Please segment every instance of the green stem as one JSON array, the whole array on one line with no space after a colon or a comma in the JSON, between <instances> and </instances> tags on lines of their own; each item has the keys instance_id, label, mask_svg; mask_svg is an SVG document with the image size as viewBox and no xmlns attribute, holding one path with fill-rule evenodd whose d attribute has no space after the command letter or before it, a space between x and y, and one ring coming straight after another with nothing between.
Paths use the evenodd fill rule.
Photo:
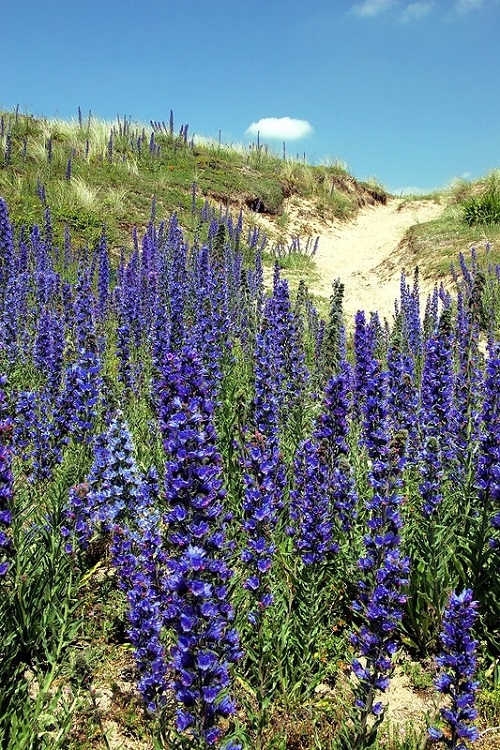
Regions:
<instances>
[{"instance_id":1,"label":"green stem","mask_svg":"<svg viewBox=\"0 0 500 750\"><path fill-rule=\"evenodd\" d=\"M278 639L277 648L277 666L281 691L281 699L286 709L289 709L289 681L285 672L284 665L286 658L284 646L282 637ZM292 615L294 602L296 598L297 580L297 572L298 558L294 557L293 568L291 572L291 579L288 591L288 595L287 608L282 633L287 634Z\"/></svg>"},{"instance_id":2,"label":"green stem","mask_svg":"<svg viewBox=\"0 0 500 750\"><path fill-rule=\"evenodd\" d=\"M263 641L264 637L263 618L263 614L259 621L258 640L258 678L256 695L258 706L258 714L256 744L256 750L264 750L263 739L263 730L266 724L267 716L267 706L265 701L266 697L266 674L264 654L264 646Z\"/></svg>"}]
</instances>

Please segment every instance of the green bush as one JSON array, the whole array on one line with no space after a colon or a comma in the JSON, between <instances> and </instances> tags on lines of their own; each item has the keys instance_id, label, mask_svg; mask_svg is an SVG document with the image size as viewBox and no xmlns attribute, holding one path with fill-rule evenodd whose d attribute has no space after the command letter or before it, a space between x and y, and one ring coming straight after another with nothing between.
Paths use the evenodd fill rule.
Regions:
<instances>
[{"instance_id":1,"label":"green bush","mask_svg":"<svg viewBox=\"0 0 500 750\"><path fill-rule=\"evenodd\" d=\"M495 192L491 192L479 197L473 197L463 202L464 218L466 223L470 226L478 224L496 224L500 223L500 194Z\"/></svg>"},{"instance_id":2,"label":"green bush","mask_svg":"<svg viewBox=\"0 0 500 750\"><path fill-rule=\"evenodd\" d=\"M488 176L483 184L483 189L479 194L470 196L462 201L465 222L470 226L478 224L496 224L500 223L500 173L496 169Z\"/></svg>"}]
</instances>

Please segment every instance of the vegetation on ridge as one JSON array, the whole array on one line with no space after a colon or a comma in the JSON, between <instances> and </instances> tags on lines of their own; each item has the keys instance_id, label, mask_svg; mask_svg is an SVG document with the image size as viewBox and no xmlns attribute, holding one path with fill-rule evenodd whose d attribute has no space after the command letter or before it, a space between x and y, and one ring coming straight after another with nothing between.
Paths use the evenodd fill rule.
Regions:
<instances>
[{"instance_id":1,"label":"vegetation on ridge","mask_svg":"<svg viewBox=\"0 0 500 750\"><path fill-rule=\"evenodd\" d=\"M363 203L386 200L386 193L379 185L357 182L340 163L316 167L289 157L282 159L262 144L253 144L247 148L230 146L188 136L188 125L175 126L172 112L168 123L152 122L147 126L119 118L113 123L100 121L91 116L71 121L41 119L17 112L0 114L0 193L8 201L14 226L29 225L40 220L39 184L43 184L47 202L50 206L55 230L61 237L66 224L76 239L91 244L99 238L104 222L111 247L129 246L132 227L145 228L151 199L155 196L158 215L167 216L175 209L182 223L184 214L190 217L193 195L199 206L204 200L236 211L241 208L274 216L282 214L284 200L293 195L314 200L318 210L325 219L351 216Z\"/></svg>"}]
</instances>

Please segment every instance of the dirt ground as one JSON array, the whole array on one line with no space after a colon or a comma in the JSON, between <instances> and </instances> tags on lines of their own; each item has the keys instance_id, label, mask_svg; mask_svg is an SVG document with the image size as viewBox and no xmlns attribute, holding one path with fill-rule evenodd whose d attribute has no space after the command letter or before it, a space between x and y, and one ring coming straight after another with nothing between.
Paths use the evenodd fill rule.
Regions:
<instances>
[{"instance_id":1,"label":"dirt ground","mask_svg":"<svg viewBox=\"0 0 500 750\"><path fill-rule=\"evenodd\" d=\"M378 311L383 321L384 316L390 321L394 312L394 302L399 296L399 288L404 254L401 250L401 244L408 229L415 224L427 222L437 218L444 210L444 206L432 200L408 200L397 198L389 198L386 205L379 203L362 207L352 221L337 220L325 223L318 216L317 209L312 202L291 200L283 209L288 218L286 232L289 237L296 235L302 239L319 237L318 248L314 258L319 280L308 284L309 292L328 299L332 292L332 283L338 277L345 285L344 308L346 322L352 321L357 310L362 309L366 312ZM275 221L260 215L258 223L272 238L276 231ZM421 282L420 286L424 301L432 287ZM405 268L409 281L413 278L414 266Z\"/></svg>"},{"instance_id":2,"label":"dirt ground","mask_svg":"<svg viewBox=\"0 0 500 750\"><path fill-rule=\"evenodd\" d=\"M400 199L390 199L386 205L379 204L362 208L353 221L333 224L322 228L319 232L319 244L315 259L321 281L309 289L312 293L327 297L331 295L331 284L338 277L345 285L344 308L347 320L352 319L358 309L363 309L367 312L378 310L381 316L390 319L394 311L394 300L399 297L399 287L402 268L399 263L394 263L394 257L407 230L413 225L430 221L438 217L444 209L437 203L426 200L407 202ZM406 273L410 278L413 274L413 268L406 268ZM422 289L424 294L430 290Z\"/></svg>"}]
</instances>

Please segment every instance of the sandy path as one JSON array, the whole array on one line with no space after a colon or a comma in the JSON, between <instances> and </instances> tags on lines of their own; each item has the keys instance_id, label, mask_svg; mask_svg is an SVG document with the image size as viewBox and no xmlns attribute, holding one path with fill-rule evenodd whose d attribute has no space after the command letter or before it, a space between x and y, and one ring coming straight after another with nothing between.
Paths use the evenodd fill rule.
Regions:
<instances>
[{"instance_id":1,"label":"sandy path","mask_svg":"<svg viewBox=\"0 0 500 750\"><path fill-rule=\"evenodd\" d=\"M394 311L394 301L399 295L401 265L389 262L409 226L437 218L443 210L442 206L430 201L418 201L406 202L400 199L391 199L386 206L379 204L362 208L352 222L336 224L321 230L315 261L321 280L310 288L310 292L330 298L334 278L339 278L345 285L344 309L347 321L351 320L358 309L364 309L367 313L377 309L381 316L390 319ZM407 272L412 275L413 269L408 267Z\"/></svg>"}]
</instances>

